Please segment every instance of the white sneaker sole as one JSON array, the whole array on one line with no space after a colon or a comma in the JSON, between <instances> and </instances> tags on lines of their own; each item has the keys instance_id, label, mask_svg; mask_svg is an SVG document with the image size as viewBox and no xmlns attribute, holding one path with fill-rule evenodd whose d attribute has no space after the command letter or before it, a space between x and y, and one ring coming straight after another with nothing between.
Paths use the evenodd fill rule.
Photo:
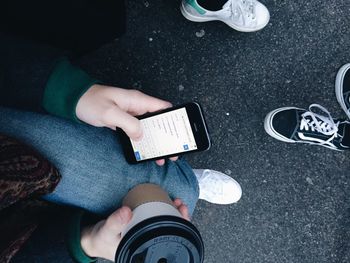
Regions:
<instances>
[{"instance_id":1,"label":"white sneaker sole","mask_svg":"<svg viewBox=\"0 0 350 263\"><path fill-rule=\"evenodd\" d=\"M272 137L280 141L291 143L301 143L305 144L322 146L336 151L344 151L339 149L331 147L325 144L316 143L307 141L296 141L289 138L283 136L275 131L272 125L272 121L275 114L281 111L292 109L297 109L301 110L303 109L292 107L282 107L284 108L279 108L268 113L265 118L264 123L264 128L266 132L267 133Z\"/></svg>"},{"instance_id":2,"label":"white sneaker sole","mask_svg":"<svg viewBox=\"0 0 350 263\"><path fill-rule=\"evenodd\" d=\"M234 199L230 200L213 200L212 198L204 196L199 197L200 200L203 200L213 204L224 205L228 205L237 203L241 198L242 194L242 190L239 184L235 180L236 186L237 187L239 187L240 191L240 195Z\"/></svg>"},{"instance_id":3,"label":"white sneaker sole","mask_svg":"<svg viewBox=\"0 0 350 263\"><path fill-rule=\"evenodd\" d=\"M335 91L337 100L349 119L350 119L350 113L346 106L343 96L343 82L345 73L349 70L350 66L350 64L344 64L339 70L336 77L335 86Z\"/></svg>"},{"instance_id":4,"label":"white sneaker sole","mask_svg":"<svg viewBox=\"0 0 350 263\"><path fill-rule=\"evenodd\" d=\"M216 21L220 21L224 23L235 30L242 32L247 32L247 33L251 32L255 32L260 30L264 28L268 23L270 19L270 15L269 18L268 17L267 22L258 28L251 29L245 28L247 27L242 27L226 23L225 21L220 19L211 17L211 18L199 16L196 16L188 12L185 8L183 2L181 2L180 9L181 12L184 17L188 20L195 22L203 22Z\"/></svg>"}]
</instances>

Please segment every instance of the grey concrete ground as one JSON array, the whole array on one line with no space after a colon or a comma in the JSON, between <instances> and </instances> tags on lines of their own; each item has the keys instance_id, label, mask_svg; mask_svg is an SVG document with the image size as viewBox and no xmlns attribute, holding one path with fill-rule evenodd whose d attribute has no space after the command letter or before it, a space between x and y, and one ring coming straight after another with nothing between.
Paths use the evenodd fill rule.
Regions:
<instances>
[{"instance_id":1,"label":"grey concrete ground","mask_svg":"<svg viewBox=\"0 0 350 263\"><path fill-rule=\"evenodd\" d=\"M350 262L350 153L336 152L319 146L293 145L280 142L268 136L263 129L264 116L272 109L283 106L307 107L312 103L319 103L329 109L335 117L345 117L336 100L334 92L334 80L337 69L343 64L350 61L350 4L349 0L308 1L264 0L271 13L271 21L265 29L256 33L238 33L220 22L202 23L192 23L183 18L179 10L180 0L128 1L128 31L125 37L106 46L87 57L83 65L90 73L114 85L125 87L134 87L150 94L170 100L175 104L196 100L203 105L213 141L213 148L208 152L189 156L189 161L196 167L204 167L224 171L239 181L243 189L243 196L239 203L227 207L200 202L192 220L200 230L205 241L206 253L205 262L259 263L268 262L318 263L325 262Z\"/></svg>"}]
</instances>

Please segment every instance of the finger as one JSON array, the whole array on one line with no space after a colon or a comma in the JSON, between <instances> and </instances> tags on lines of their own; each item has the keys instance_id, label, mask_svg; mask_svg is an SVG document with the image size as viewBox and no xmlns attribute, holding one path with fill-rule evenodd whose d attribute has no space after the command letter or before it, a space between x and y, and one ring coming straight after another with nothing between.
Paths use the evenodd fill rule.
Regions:
<instances>
[{"instance_id":1,"label":"finger","mask_svg":"<svg viewBox=\"0 0 350 263\"><path fill-rule=\"evenodd\" d=\"M173 201L173 202L175 206L183 217L185 219L189 221L190 221L190 217L189 213L188 208L183 202L181 199L177 198Z\"/></svg>"},{"instance_id":2,"label":"finger","mask_svg":"<svg viewBox=\"0 0 350 263\"><path fill-rule=\"evenodd\" d=\"M181 199L177 198L173 201L173 202L176 208L180 207L183 203Z\"/></svg>"},{"instance_id":3,"label":"finger","mask_svg":"<svg viewBox=\"0 0 350 263\"><path fill-rule=\"evenodd\" d=\"M106 221L106 227L107 227L109 231L111 231L115 234L119 234L125 227L132 217L132 212L130 208L125 206L117 210L108 217Z\"/></svg>"},{"instance_id":4,"label":"finger","mask_svg":"<svg viewBox=\"0 0 350 263\"><path fill-rule=\"evenodd\" d=\"M114 130L116 126L122 129L131 139L135 140L139 140L142 136L142 128L140 120L139 120L133 116L126 112L125 112L116 105L114 105L105 112L103 118L104 125Z\"/></svg>"},{"instance_id":5,"label":"finger","mask_svg":"<svg viewBox=\"0 0 350 263\"><path fill-rule=\"evenodd\" d=\"M161 160L156 160L156 164L160 166L163 166L165 164L165 160L163 159L159 159Z\"/></svg>"},{"instance_id":6,"label":"finger","mask_svg":"<svg viewBox=\"0 0 350 263\"><path fill-rule=\"evenodd\" d=\"M178 160L178 156L173 157L169 158L171 161L175 161Z\"/></svg>"},{"instance_id":7,"label":"finger","mask_svg":"<svg viewBox=\"0 0 350 263\"><path fill-rule=\"evenodd\" d=\"M189 221L190 221L190 218L188 208L186 205L182 204L182 205L178 207L178 211L179 211L183 218Z\"/></svg>"},{"instance_id":8,"label":"finger","mask_svg":"<svg viewBox=\"0 0 350 263\"><path fill-rule=\"evenodd\" d=\"M122 96L117 96L119 95L113 96L115 102L119 105L123 105L126 107L125 110L136 115L140 115L144 114L148 112L153 112L168 108L172 106L170 102L153 97L136 90L122 90Z\"/></svg>"}]
</instances>

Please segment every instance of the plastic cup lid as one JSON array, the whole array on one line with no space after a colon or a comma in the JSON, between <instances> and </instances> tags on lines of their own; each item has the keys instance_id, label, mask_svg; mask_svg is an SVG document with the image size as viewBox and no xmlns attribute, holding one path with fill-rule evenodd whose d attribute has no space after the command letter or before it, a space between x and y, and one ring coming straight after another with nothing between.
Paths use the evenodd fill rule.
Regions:
<instances>
[{"instance_id":1,"label":"plastic cup lid","mask_svg":"<svg viewBox=\"0 0 350 263\"><path fill-rule=\"evenodd\" d=\"M174 216L157 216L145 220L139 223L129 230L122 239L118 247L115 258L115 263L202 263L204 258L204 244L199 232L193 224L182 218Z\"/></svg>"}]
</instances>

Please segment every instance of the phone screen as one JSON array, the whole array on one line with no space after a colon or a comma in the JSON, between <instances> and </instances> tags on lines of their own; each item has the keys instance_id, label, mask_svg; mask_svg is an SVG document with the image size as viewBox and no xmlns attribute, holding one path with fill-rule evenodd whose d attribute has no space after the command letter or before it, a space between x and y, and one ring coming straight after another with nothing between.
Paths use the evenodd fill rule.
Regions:
<instances>
[{"instance_id":1,"label":"phone screen","mask_svg":"<svg viewBox=\"0 0 350 263\"><path fill-rule=\"evenodd\" d=\"M197 145L195 139L190 123L188 115L185 107L140 120L143 130L143 138L139 141L135 141L131 140L131 142L136 160L139 161L158 157L197 149Z\"/></svg>"}]
</instances>

